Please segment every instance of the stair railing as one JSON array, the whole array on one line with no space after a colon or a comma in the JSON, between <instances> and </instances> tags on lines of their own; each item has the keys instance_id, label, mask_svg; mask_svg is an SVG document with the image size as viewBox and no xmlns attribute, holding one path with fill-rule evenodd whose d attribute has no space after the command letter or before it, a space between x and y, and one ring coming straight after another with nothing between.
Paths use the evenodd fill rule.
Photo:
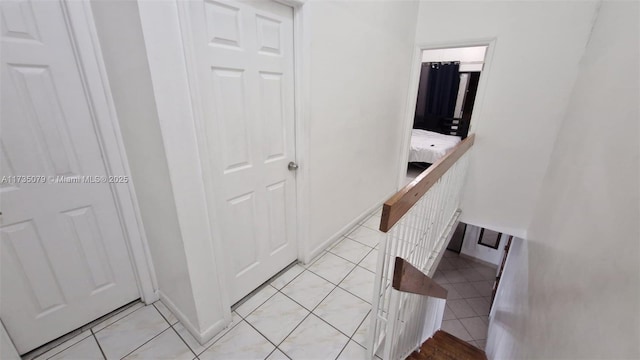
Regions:
<instances>
[{"instance_id":1,"label":"stair railing","mask_svg":"<svg viewBox=\"0 0 640 360\"><path fill-rule=\"evenodd\" d=\"M419 271L432 277L440 260L460 214L459 205L468 166L469 149L473 146L476 135L472 134L384 203L379 230L387 234L380 240L372 306L372 313L368 337L368 354L371 359L376 354L381 354L385 360L405 358L440 327L445 304L445 300L437 296L421 296L393 289L392 280L397 257L401 258Z\"/></svg>"}]
</instances>

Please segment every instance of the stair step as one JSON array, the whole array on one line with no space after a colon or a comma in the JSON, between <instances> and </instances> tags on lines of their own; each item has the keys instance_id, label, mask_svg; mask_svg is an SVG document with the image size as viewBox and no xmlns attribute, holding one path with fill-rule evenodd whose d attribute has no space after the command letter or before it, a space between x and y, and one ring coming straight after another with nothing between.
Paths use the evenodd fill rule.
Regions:
<instances>
[{"instance_id":1,"label":"stair step","mask_svg":"<svg viewBox=\"0 0 640 360\"><path fill-rule=\"evenodd\" d=\"M439 329L433 336L423 343L419 351L415 351L407 357L407 359L416 360L487 360L485 352L450 334Z\"/></svg>"},{"instance_id":2,"label":"stair step","mask_svg":"<svg viewBox=\"0 0 640 360\"><path fill-rule=\"evenodd\" d=\"M445 343L449 343L453 346L455 343L455 348L465 352L472 356L486 356L484 351L444 331L439 330L434 336L435 339L442 339Z\"/></svg>"},{"instance_id":3,"label":"stair step","mask_svg":"<svg viewBox=\"0 0 640 360\"><path fill-rule=\"evenodd\" d=\"M413 359L418 360L430 360L445 359L449 359L448 354L442 352L438 350L436 346L433 346L433 339L428 339L423 345L420 350L413 353Z\"/></svg>"}]
</instances>

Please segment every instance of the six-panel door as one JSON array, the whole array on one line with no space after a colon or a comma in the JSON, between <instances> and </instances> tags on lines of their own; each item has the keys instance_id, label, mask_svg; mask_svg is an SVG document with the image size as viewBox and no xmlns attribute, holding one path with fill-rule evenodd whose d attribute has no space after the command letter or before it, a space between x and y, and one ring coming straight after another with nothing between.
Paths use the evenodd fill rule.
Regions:
<instances>
[{"instance_id":1,"label":"six-panel door","mask_svg":"<svg viewBox=\"0 0 640 360\"><path fill-rule=\"evenodd\" d=\"M109 183L55 183L73 180L75 176L107 176L105 165L89 102L75 55L62 4L57 1L1 1L0 8L2 18L1 69L0 177L4 180L0 185L1 306L0 315L9 334L21 354L79 327L139 297L137 288L114 195ZM35 178L20 178L15 176L35 176Z\"/></svg>"},{"instance_id":2,"label":"six-panel door","mask_svg":"<svg viewBox=\"0 0 640 360\"><path fill-rule=\"evenodd\" d=\"M189 47L186 54L189 66L196 80L193 88L196 117L205 131L206 151L213 174L213 183L208 184L214 195L215 227L223 243L232 303L242 298L296 259L297 255L295 236L295 173L287 169L288 162L295 160L294 111L293 9L271 1L242 2L201 0L183 4L187 16L183 18L183 35Z\"/></svg>"}]
</instances>

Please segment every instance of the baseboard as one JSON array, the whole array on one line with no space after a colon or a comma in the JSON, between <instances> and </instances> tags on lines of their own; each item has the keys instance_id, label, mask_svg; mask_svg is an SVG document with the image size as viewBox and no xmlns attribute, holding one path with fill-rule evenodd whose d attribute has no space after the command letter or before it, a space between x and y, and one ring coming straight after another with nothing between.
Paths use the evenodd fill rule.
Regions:
<instances>
[{"instance_id":1,"label":"baseboard","mask_svg":"<svg viewBox=\"0 0 640 360\"><path fill-rule=\"evenodd\" d=\"M300 260L305 264L314 259L323 251L330 246L341 239L344 236L348 234L348 231L358 224L359 224L366 220L371 213L382 206L387 199L394 195L397 191L393 191L382 200L377 203L363 212L353 220L320 244L310 252L306 258Z\"/></svg>"},{"instance_id":2,"label":"baseboard","mask_svg":"<svg viewBox=\"0 0 640 360\"><path fill-rule=\"evenodd\" d=\"M141 294L141 300L145 305L149 305L159 300L160 300L160 294L159 290L155 290L150 298L143 296L145 294Z\"/></svg>"},{"instance_id":3,"label":"baseboard","mask_svg":"<svg viewBox=\"0 0 640 360\"><path fill-rule=\"evenodd\" d=\"M216 322L205 330L201 332L198 329L176 306L165 294L160 291L159 290L160 300L173 314L194 338L202 345L203 345L213 338L230 324L230 320L222 319Z\"/></svg>"}]
</instances>

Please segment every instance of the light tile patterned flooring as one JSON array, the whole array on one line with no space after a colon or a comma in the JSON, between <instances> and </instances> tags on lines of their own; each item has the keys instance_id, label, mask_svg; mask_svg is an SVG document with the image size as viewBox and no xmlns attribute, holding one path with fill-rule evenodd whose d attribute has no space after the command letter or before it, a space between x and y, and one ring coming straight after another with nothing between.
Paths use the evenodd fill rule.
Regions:
<instances>
[{"instance_id":1,"label":"light tile patterned flooring","mask_svg":"<svg viewBox=\"0 0 640 360\"><path fill-rule=\"evenodd\" d=\"M442 258L433 279L448 290L448 297L443 320L442 329L475 346L484 350L486 343L492 288L496 274L497 268L486 265L460 256L454 252L447 250Z\"/></svg>"},{"instance_id":2,"label":"light tile patterned flooring","mask_svg":"<svg viewBox=\"0 0 640 360\"><path fill-rule=\"evenodd\" d=\"M380 219L378 211L357 226L338 242L323 252L307 266L296 264L265 285L232 311L232 324L206 344L201 346L160 301L148 306L137 303L93 326L82 330L72 338L40 355L36 359L203 359L365 359L365 342L369 322L378 240L382 234L376 230ZM449 297L443 328L453 334L478 346L482 346L486 335L487 298L490 294L488 267L471 262L448 253L443 259L436 276L439 282L449 289Z\"/></svg>"},{"instance_id":3,"label":"light tile patterned flooring","mask_svg":"<svg viewBox=\"0 0 640 360\"><path fill-rule=\"evenodd\" d=\"M146 306L139 302L68 340L35 359L196 359L365 359L365 339L368 326L377 254L376 246L381 233L376 230L380 220L378 212L358 225L337 243L319 255L308 265L296 264L264 286L232 311L232 324L220 334L203 346L194 339L161 302Z\"/></svg>"}]
</instances>

